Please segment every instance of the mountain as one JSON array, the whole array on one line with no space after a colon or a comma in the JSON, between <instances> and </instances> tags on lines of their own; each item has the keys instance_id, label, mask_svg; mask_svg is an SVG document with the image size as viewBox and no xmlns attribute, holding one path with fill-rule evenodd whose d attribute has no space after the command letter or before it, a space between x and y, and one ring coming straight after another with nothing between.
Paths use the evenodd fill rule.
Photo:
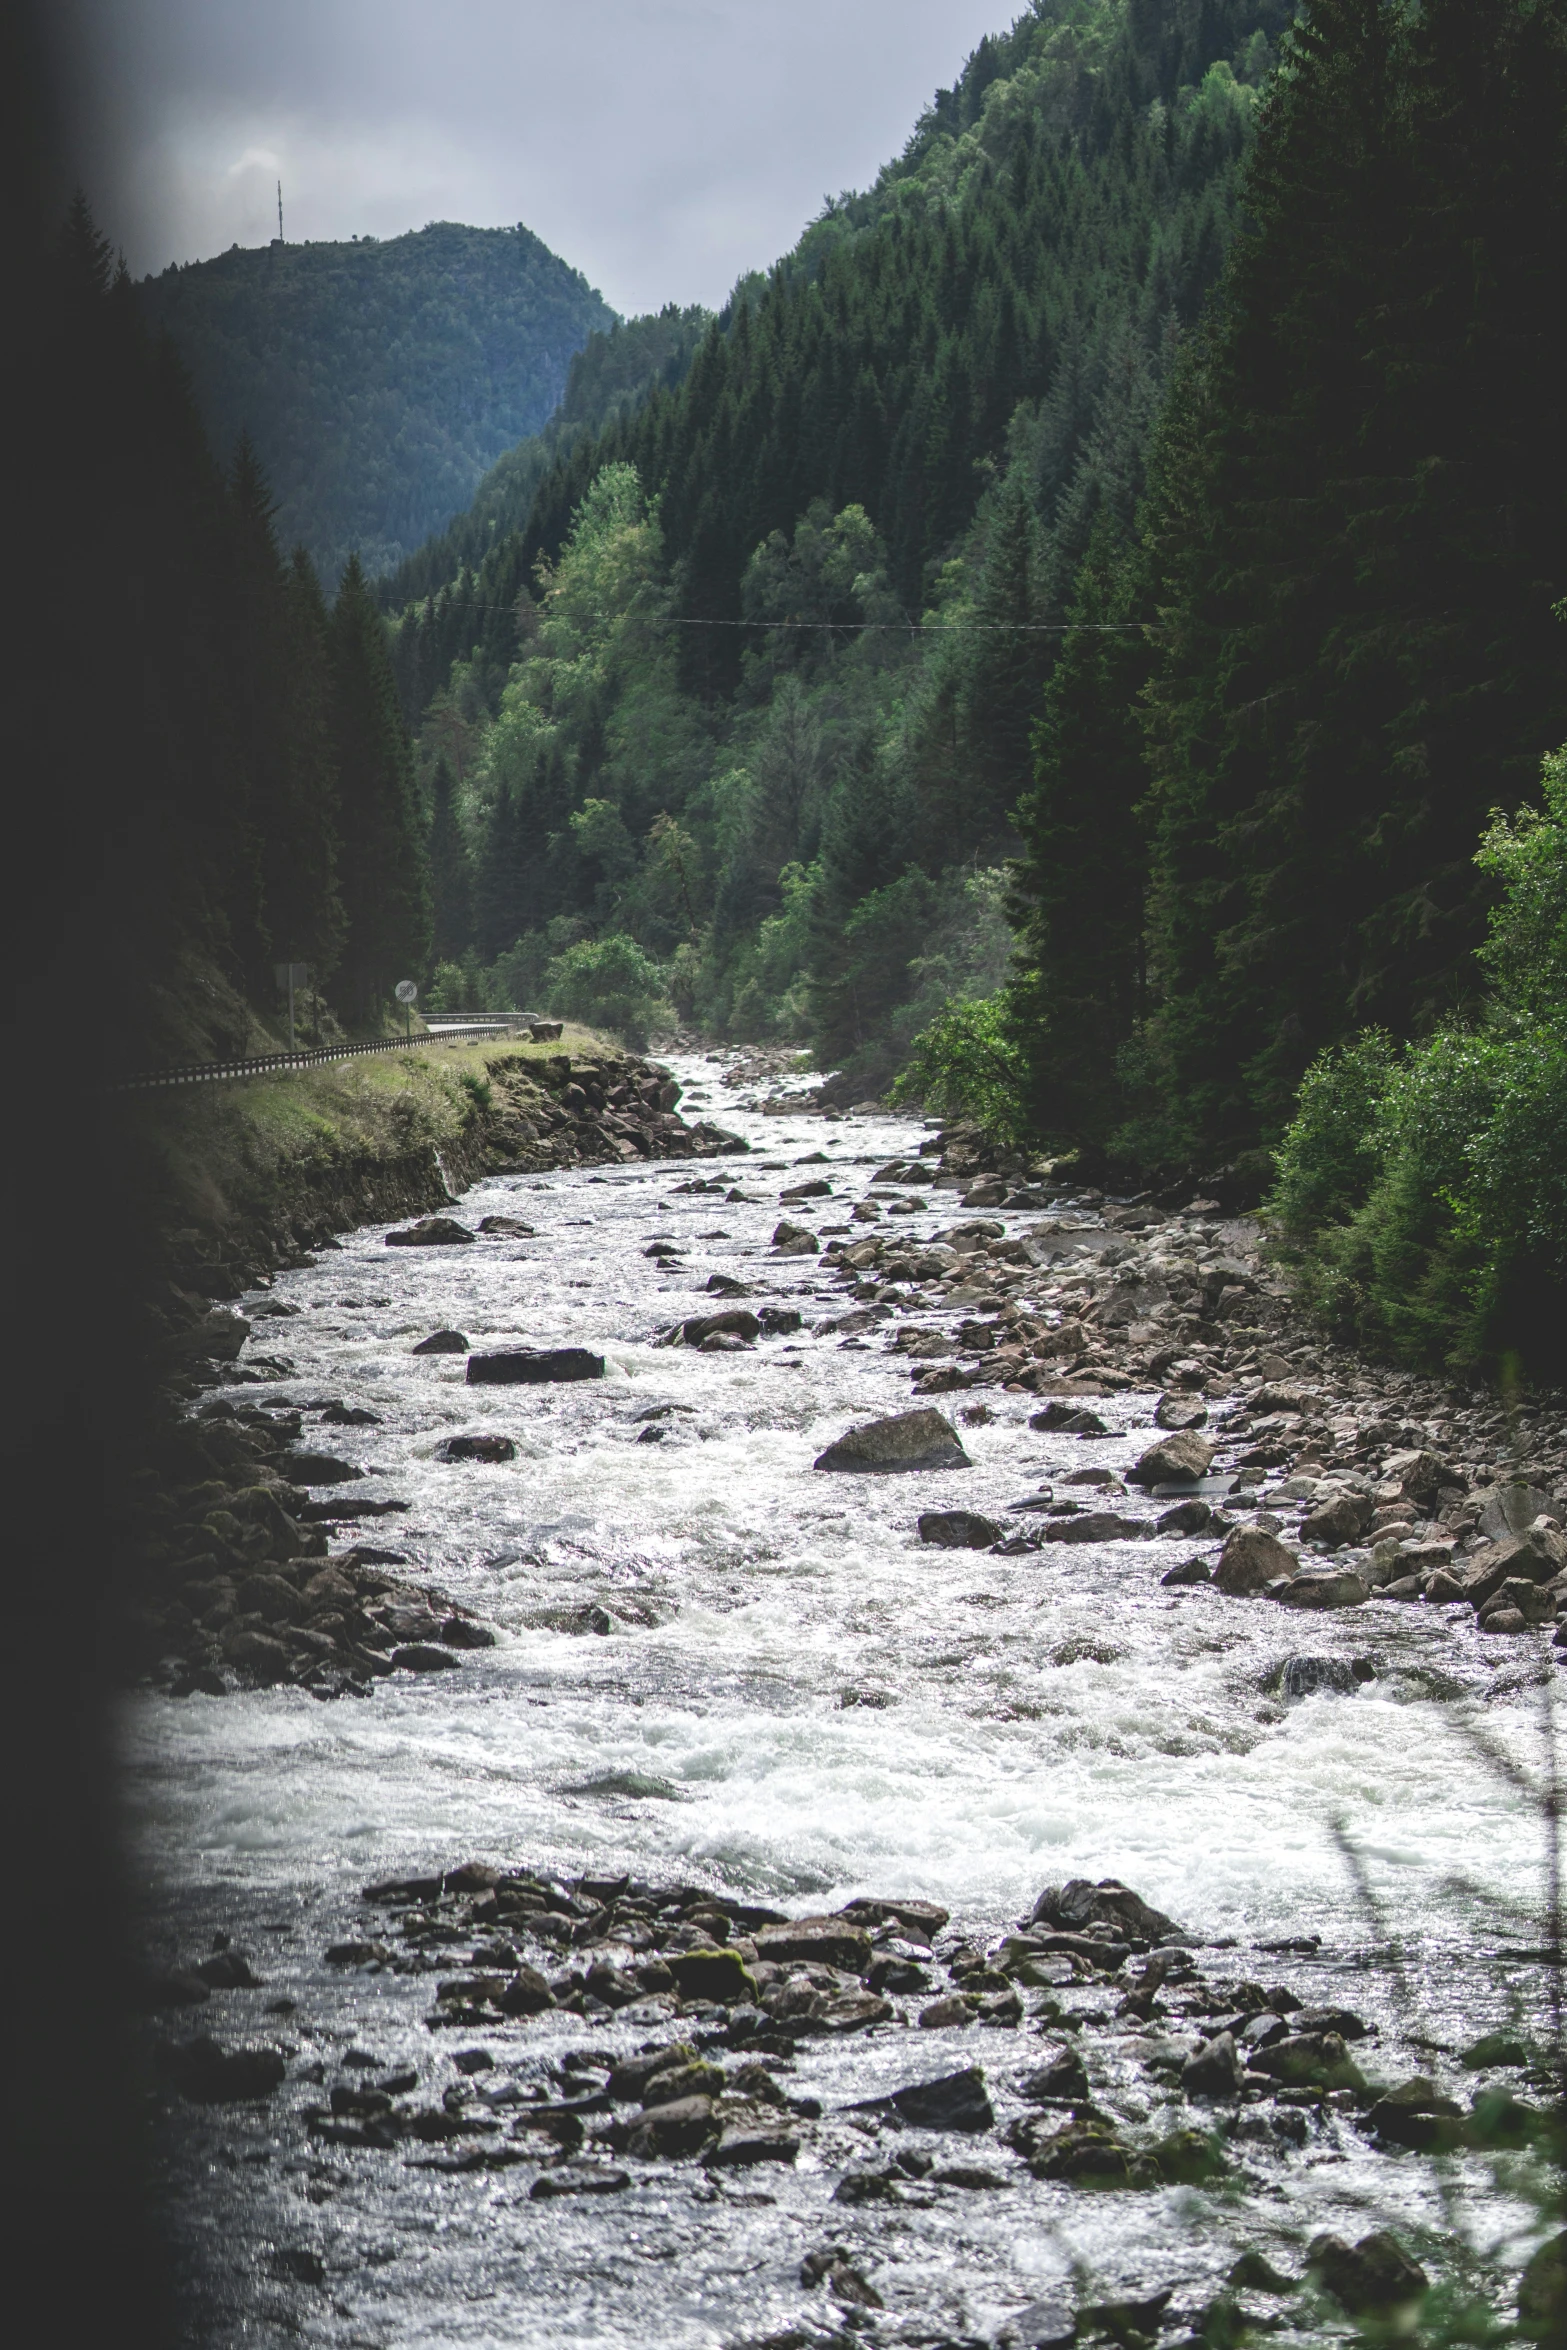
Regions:
<instances>
[{"instance_id":1,"label":"mountain","mask_svg":"<svg viewBox=\"0 0 1567 2350\"><path fill-rule=\"evenodd\" d=\"M284 545L302 543L331 585L354 552L372 578L392 568L461 511L498 457L544 424L561 398L572 359L593 331L611 328L616 316L585 280L524 227L491 230L438 222L395 239L242 248L144 280L135 291L144 321L168 332L187 367L207 434L224 459L247 432L278 501L277 527Z\"/></svg>"},{"instance_id":2,"label":"mountain","mask_svg":"<svg viewBox=\"0 0 1567 2350\"><path fill-rule=\"evenodd\" d=\"M1145 453L1178 347L1197 322L1230 244L1258 98L1292 8L1283 0L1214 0L1175 12L1153 0L1039 0L1008 33L983 42L868 192L831 203L778 265L743 281L672 383L654 378L595 430L561 436L520 530L490 541L487 591L471 597L473 633L446 674L424 670L420 758L459 821L472 866L466 988L522 1001L570 984L582 998L593 956L623 972L628 946L681 1011L722 1034L794 1036L862 1091L884 1080L935 1006L992 989L1008 964L1002 863L1018 846L1011 813L1032 778L1032 730L1079 570L1097 529L1124 537L1143 491ZM399 677L410 677L407 636L429 631L428 605L397 622Z\"/></svg>"}]
</instances>

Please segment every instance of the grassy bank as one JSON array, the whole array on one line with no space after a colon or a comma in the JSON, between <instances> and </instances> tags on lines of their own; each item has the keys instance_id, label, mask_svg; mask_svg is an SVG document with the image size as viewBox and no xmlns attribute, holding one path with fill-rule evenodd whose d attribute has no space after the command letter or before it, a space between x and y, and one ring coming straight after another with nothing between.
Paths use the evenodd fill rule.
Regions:
<instances>
[{"instance_id":1,"label":"grassy bank","mask_svg":"<svg viewBox=\"0 0 1567 2350\"><path fill-rule=\"evenodd\" d=\"M572 1076L613 1071L625 1060L619 1049L585 1028L568 1027L559 1043L451 1043L245 1080L128 1096L114 1111L110 1142L128 1188L132 1227L148 1235L161 1262L189 1274L206 1267L205 1294L221 1295L244 1275L355 1224L433 1207L500 1163L554 1164L549 1132L568 1059Z\"/></svg>"}]
</instances>

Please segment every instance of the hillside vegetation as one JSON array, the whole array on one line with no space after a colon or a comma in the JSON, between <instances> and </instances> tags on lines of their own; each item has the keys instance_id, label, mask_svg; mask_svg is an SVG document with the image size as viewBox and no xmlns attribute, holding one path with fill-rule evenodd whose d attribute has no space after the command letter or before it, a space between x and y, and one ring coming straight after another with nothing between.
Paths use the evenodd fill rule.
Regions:
<instances>
[{"instance_id":1,"label":"hillside vegetation","mask_svg":"<svg viewBox=\"0 0 1567 2350\"><path fill-rule=\"evenodd\" d=\"M594 1017L594 979L738 1037L797 1037L859 1093L886 1081L915 1034L950 997L987 996L1008 967L1002 862L1020 846L1012 814L1033 773L1032 728L1080 565L1098 530L1125 535L1142 497L1147 446L1177 351L1223 266L1261 87L1289 12L1282 0L1230 0L1179 13L1143 0L1043 0L1005 36L984 42L869 192L832 203L776 268L743 282L682 369L552 451L523 526L489 548L486 592L454 572L441 619L426 576L396 625L396 663L419 722L420 759L443 842L435 876L442 1000L531 999L568 983L581 1016ZM467 596L474 628L467 645L450 625Z\"/></svg>"},{"instance_id":2,"label":"hillside vegetation","mask_svg":"<svg viewBox=\"0 0 1567 2350\"><path fill-rule=\"evenodd\" d=\"M303 544L331 586L353 553L372 577L392 568L467 505L488 469L517 441L542 427L560 400L572 358L593 331L610 328L615 314L581 277L524 227L488 230L438 222L396 239L242 248L147 279L136 290L148 326L167 330L187 367L207 434L224 459L247 432L271 484L283 546Z\"/></svg>"}]
</instances>

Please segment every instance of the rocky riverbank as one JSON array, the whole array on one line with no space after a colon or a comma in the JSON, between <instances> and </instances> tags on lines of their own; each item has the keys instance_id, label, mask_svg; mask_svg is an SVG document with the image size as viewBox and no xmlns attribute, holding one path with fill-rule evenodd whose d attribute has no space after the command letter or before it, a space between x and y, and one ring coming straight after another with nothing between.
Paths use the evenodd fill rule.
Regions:
<instances>
[{"instance_id":1,"label":"rocky riverbank","mask_svg":"<svg viewBox=\"0 0 1567 2350\"><path fill-rule=\"evenodd\" d=\"M1104 1432L1092 1403L1126 1389L1157 1389L1157 1439L1126 1482L1085 1462L1069 1481L1084 1492L1041 1493L1032 1525L931 1528L929 1539L1016 1552L1045 1542L1115 1540L1134 1533L1189 1537L1202 1546L1165 1577L1306 1610L1356 1607L1371 1596L1470 1610L1498 1638L1551 1631L1567 1647L1567 1417L1558 1398L1509 1399L1367 1365L1301 1325L1260 1223L1198 1195L1173 1208L1055 1184L1048 1168L989 1166L980 1136L961 1130L929 1137L916 1160L882 1166L850 1220L869 1229L852 1239L821 1221L823 1183L785 1189L774 1251L811 1256L833 1267L853 1307L833 1327L908 1356L913 1395L920 1400L994 1389L1049 1398L1034 1424L1091 1439ZM1131 1482L1171 1505L1153 1522L1127 1520L1112 1506ZM955 1221L926 1233L929 1205L950 1193ZM908 1242L903 1216L920 1216L921 1238Z\"/></svg>"},{"instance_id":2,"label":"rocky riverbank","mask_svg":"<svg viewBox=\"0 0 1567 2350\"><path fill-rule=\"evenodd\" d=\"M414 1137L418 1096L404 1097L391 1149L363 1139L285 1156L270 1186L209 1187L210 1211L201 1223L147 1217L154 1241L140 1299L148 1395L124 1426L113 1648L122 1675L148 1674L182 1694L291 1682L322 1696L362 1695L392 1671L448 1671L495 1636L435 1584L397 1574L410 1561L394 1546L398 1501L364 1502L350 1491L363 1473L328 1449L333 1426L374 1424L375 1415L341 1396L313 1398L302 1409L203 1397L214 1386L264 1385L286 1374L287 1307L266 1300L275 1273L334 1246L336 1233L372 1221L444 1207L484 1174L733 1155L746 1146L707 1121L687 1122L677 1110L681 1089L665 1068L597 1042L469 1053L458 1073L460 1124ZM480 1245L514 1225L489 1217L475 1227L428 1213L389 1239L414 1246ZM429 1351L466 1347L460 1333L431 1333ZM248 1319L222 1302L262 1292ZM238 1088L230 1117L246 1116Z\"/></svg>"},{"instance_id":3,"label":"rocky riverbank","mask_svg":"<svg viewBox=\"0 0 1567 2350\"><path fill-rule=\"evenodd\" d=\"M829 1914L794 1915L711 1888L463 1863L437 1874L366 1885L357 1929L319 1950L318 1966L358 1992L359 2028L336 2060L298 2056L298 2032L321 2039L294 1999L266 2002L249 1957L231 1944L148 1983L153 2007L205 2017L218 1993L228 2037L165 2025L157 2064L176 2095L195 2105L261 2110L284 2167L339 2182L345 2165L391 2163L478 2182L510 2173L531 2205L622 2196L641 2209L664 2171L716 2198L772 2204L762 2185L802 2168L820 2188L798 2259L799 2319L748 2350L848 2343L883 2311L902 2342L969 2347L915 2317L893 2248L901 2216L1034 2183L1098 2193L1184 2188L1259 2199L1260 2217L1294 2164L1339 2160L1357 2143L1400 2157L1546 2150L1560 2081L1515 2032L1486 2032L1458 2053L1465 2100L1440 2091L1325 1981L1320 1937L1211 1949L1116 1880L1048 1885L1008 1933L974 1937L929 1901L864 1896ZM1312 2236L1289 2265L1250 2247L1206 2285L1115 2302L1052 2295L1016 2310L988 2340L1018 2350L1104 2338L1126 2349L1205 2350L1259 2333L1363 2324L1377 2338L1410 2332L1433 2279L1400 2235L1387 2227ZM1567 2308L1567 2235L1536 2252L1521 2278L1516 2311L1525 2339L1554 2341ZM424 2048L414 2061L375 2052L395 1987L397 2012L422 1996ZM897 2063L853 2085L852 2048L903 2035ZM811 2094L800 2077L815 2052L836 2054L836 2095ZM329 2282L318 2254L278 2272L316 2287ZM245 2029L259 2004L292 2038Z\"/></svg>"}]
</instances>

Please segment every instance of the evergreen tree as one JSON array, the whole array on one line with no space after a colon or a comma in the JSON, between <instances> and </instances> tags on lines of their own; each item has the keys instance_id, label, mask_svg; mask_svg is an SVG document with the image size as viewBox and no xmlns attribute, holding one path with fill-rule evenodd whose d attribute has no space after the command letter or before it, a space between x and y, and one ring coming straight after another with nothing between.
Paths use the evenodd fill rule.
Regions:
<instances>
[{"instance_id":1,"label":"evergreen tree","mask_svg":"<svg viewBox=\"0 0 1567 2350\"><path fill-rule=\"evenodd\" d=\"M350 559L333 609L329 632L333 695L333 726L342 816L341 887L347 931L339 988L342 1007L351 1019L366 1026L375 1024L398 980L427 968L431 939L429 878L410 747L400 711L384 627L356 559Z\"/></svg>"},{"instance_id":2,"label":"evergreen tree","mask_svg":"<svg viewBox=\"0 0 1567 2350\"><path fill-rule=\"evenodd\" d=\"M432 906L432 955L435 962L458 961L473 944L472 881L469 850L457 813L455 784L446 758L438 759L432 781L432 800L429 853Z\"/></svg>"},{"instance_id":3,"label":"evergreen tree","mask_svg":"<svg viewBox=\"0 0 1567 2350\"><path fill-rule=\"evenodd\" d=\"M1470 853L1489 806L1518 797L1542 745L1567 730L1563 675L1549 611L1567 583L1567 458L1552 410L1567 351L1553 285L1567 224L1567 46L1561 0L1407 12L1392 0L1313 0L1270 99L1248 187L1249 214L1200 363L1184 369L1163 433L1184 459L1161 458L1150 523L1167 634L1149 700L1156 811L1150 954L1161 997L1148 1042L1163 1072L1169 1149L1233 1150L1279 1128L1313 1053L1368 1019L1407 1032L1430 1020L1465 986L1482 910Z\"/></svg>"},{"instance_id":4,"label":"evergreen tree","mask_svg":"<svg viewBox=\"0 0 1567 2350\"><path fill-rule=\"evenodd\" d=\"M1144 850L1139 805L1148 784L1135 702L1150 667L1146 642L1137 627L1141 563L1104 516L1095 527L1068 611L1069 632L1046 691L1036 735L1037 780L1016 814L1025 849L1012 869L1018 972L1012 991L1013 1020L1029 1067L1029 1120L1042 1138L1101 1152L1125 1113L1116 1059L1146 1008L1143 945Z\"/></svg>"}]
</instances>

